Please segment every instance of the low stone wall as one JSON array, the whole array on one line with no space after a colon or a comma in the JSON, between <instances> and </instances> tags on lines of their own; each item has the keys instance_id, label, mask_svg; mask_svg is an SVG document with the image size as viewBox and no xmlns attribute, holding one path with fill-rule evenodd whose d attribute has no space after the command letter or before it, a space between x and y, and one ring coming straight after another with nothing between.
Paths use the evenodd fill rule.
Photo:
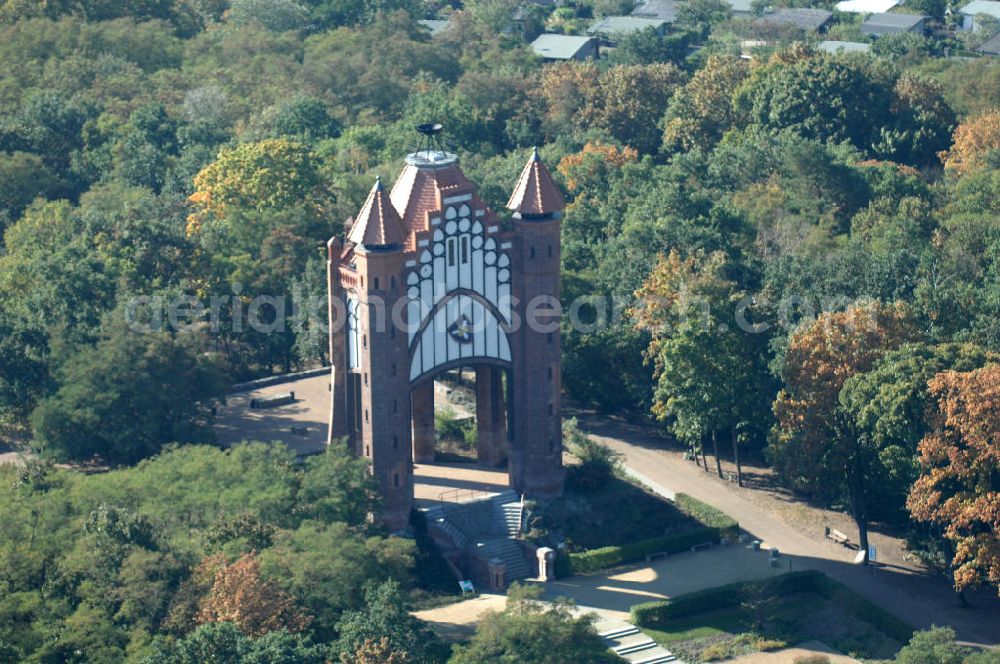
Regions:
<instances>
[{"instance_id":1,"label":"low stone wall","mask_svg":"<svg viewBox=\"0 0 1000 664\"><path fill-rule=\"evenodd\" d=\"M237 384L230 386L228 390L229 393L238 393L256 390L262 388L280 384L318 376L330 373L332 367L324 367L301 372L277 375Z\"/></svg>"}]
</instances>

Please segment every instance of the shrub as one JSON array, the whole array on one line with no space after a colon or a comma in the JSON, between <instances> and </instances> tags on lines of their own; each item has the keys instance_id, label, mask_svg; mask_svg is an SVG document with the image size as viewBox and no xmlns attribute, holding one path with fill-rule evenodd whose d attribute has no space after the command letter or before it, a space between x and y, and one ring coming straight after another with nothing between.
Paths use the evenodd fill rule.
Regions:
<instances>
[{"instance_id":1,"label":"shrub","mask_svg":"<svg viewBox=\"0 0 1000 664\"><path fill-rule=\"evenodd\" d=\"M587 491L597 490L606 485L607 481L620 470L621 462L621 455L611 450L608 446L596 441L579 430L577 420L573 418L564 422L563 429L564 446L581 463L567 468L567 481L571 486Z\"/></svg>"},{"instance_id":2,"label":"shrub","mask_svg":"<svg viewBox=\"0 0 1000 664\"><path fill-rule=\"evenodd\" d=\"M820 653L810 653L812 654L796 656L793 660L793 664L830 664L830 660L828 656Z\"/></svg>"},{"instance_id":3,"label":"shrub","mask_svg":"<svg viewBox=\"0 0 1000 664\"><path fill-rule=\"evenodd\" d=\"M474 418L460 417L453 411L448 408L435 412L435 428L440 439L466 444L473 444L476 439L476 427Z\"/></svg>"},{"instance_id":4,"label":"shrub","mask_svg":"<svg viewBox=\"0 0 1000 664\"><path fill-rule=\"evenodd\" d=\"M717 643L709 646L702 651L701 656L702 661L709 662L722 660L730 657L730 647L728 643Z\"/></svg>"},{"instance_id":5,"label":"shrub","mask_svg":"<svg viewBox=\"0 0 1000 664\"><path fill-rule=\"evenodd\" d=\"M788 644L784 641L776 639L771 639L759 638L752 643L756 649L762 652L768 652L778 650L785 648ZM830 664L827 657L825 662L815 662L811 664Z\"/></svg>"}]
</instances>

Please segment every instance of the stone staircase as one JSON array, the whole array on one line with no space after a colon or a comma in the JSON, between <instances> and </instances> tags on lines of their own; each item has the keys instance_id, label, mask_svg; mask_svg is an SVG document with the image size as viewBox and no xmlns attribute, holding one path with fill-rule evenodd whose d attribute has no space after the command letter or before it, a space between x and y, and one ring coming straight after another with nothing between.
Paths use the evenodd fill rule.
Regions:
<instances>
[{"instance_id":1,"label":"stone staircase","mask_svg":"<svg viewBox=\"0 0 1000 664\"><path fill-rule=\"evenodd\" d=\"M521 529L522 507L520 498L512 490L506 490L489 498L461 503L440 503L422 510L429 526L445 533L456 546L484 560L495 558L502 560L506 566L505 579L507 583L534 576L534 569L524 556L520 546L516 541Z\"/></svg>"},{"instance_id":2,"label":"stone staircase","mask_svg":"<svg viewBox=\"0 0 1000 664\"><path fill-rule=\"evenodd\" d=\"M534 576L533 571L526 560L518 543L512 539L495 539L477 544L477 550L480 556L487 560L494 558L502 560L506 564L505 579L508 583L513 581Z\"/></svg>"},{"instance_id":3,"label":"stone staircase","mask_svg":"<svg viewBox=\"0 0 1000 664\"><path fill-rule=\"evenodd\" d=\"M597 631L605 643L614 653L624 660L633 664L684 664L677 657L640 631L636 626L617 620L603 619L596 624Z\"/></svg>"}]
</instances>

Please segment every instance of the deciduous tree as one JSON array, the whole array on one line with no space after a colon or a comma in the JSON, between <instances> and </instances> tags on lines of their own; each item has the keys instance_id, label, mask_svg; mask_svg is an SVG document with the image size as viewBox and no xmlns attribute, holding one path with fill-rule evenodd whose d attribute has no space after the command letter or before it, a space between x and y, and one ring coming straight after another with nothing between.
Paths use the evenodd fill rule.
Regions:
<instances>
[{"instance_id":1,"label":"deciduous tree","mask_svg":"<svg viewBox=\"0 0 1000 664\"><path fill-rule=\"evenodd\" d=\"M202 602L198 618L199 623L232 622L245 634L254 638L276 630L303 631L311 620L296 608L294 601L274 582L261 578L260 565L255 552L244 556L230 564L222 563L217 567L211 589Z\"/></svg>"},{"instance_id":2,"label":"deciduous tree","mask_svg":"<svg viewBox=\"0 0 1000 664\"><path fill-rule=\"evenodd\" d=\"M872 448L861 439L855 422L844 413L839 400L842 387L851 376L868 371L883 353L915 338L916 334L908 309L902 304L890 305L873 302L853 305L844 311L823 313L810 323L804 324L791 335L785 355L782 376L785 385L774 402L774 410L777 420L769 450L777 468L789 483L812 495L832 500L845 499L858 527L862 546L868 548L867 527L870 516L872 492L880 488L875 473L880 466L871 462Z\"/></svg>"},{"instance_id":3,"label":"deciduous tree","mask_svg":"<svg viewBox=\"0 0 1000 664\"><path fill-rule=\"evenodd\" d=\"M958 125L953 134L951 147L940 155L945 168L962 174L982 166L990 152L1000 149L1000 111L992 110L971 118Z\"/></svg>"},{"instance_id":4,"label":"deciduous tree","mask_svg":"<svg viewBox=\"0 0 1000 664\"><path fill-rule=\"evenodd\" d=\"M1000 465L1000 366L992 365L970 372L943 372L929 382L931 395L937 402L932 431L919 443L921 474L914 484L906 504L915 519L938 524L944 528L944 536L954 544L953 573L955 587L959 591L985 583L1000 589L1000 482L996 473Z\"/></svg>"},{"instance_id":5,"label":"deciduous tree","mask_svg":"<svg viewBox=\"0 0 1000 664\"><path fill-rule=\"evenodd\" d=\"M719 431L729 431L739 481L743 484L739 453L739 435L766 421L772 391L766 365L766 337L745 320L741 330L737 316L740 300L750 301L727 274L727 257L721 251L708 255L696 254L684 259L673 251L656 266L637 296L643 304L636 311L638 325L652 334L647 356L655 365L657 382L654 394L653 412L660 419L669 422L673 433L696 449L707 436L712 440L718 476L723 476L717 438Z\"/></svg>"}]
</instances>

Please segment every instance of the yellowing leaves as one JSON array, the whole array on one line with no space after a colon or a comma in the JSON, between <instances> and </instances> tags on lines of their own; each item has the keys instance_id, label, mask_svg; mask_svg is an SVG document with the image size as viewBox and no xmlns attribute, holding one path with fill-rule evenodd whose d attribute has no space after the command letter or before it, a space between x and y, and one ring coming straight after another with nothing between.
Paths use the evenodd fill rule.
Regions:
<instances>
[{"instance_id":1,"label":"yellowing leaves","mask_svg":"<svg viewBox=\"0 0 1000 664\"><path fill-rule=\"evenodd\" d=\"M304 205L321 207L325 204L326 192L319 175L317 157L306 145L286 139L267 139L259 142L247 143L221 150L216 160L201 170L194 180L196 190L188 199L196 210L189 216L188 233L196 233L207 219L223 217L229 207L258 210Z\"/></svg>"},{"instance_id":2,"label":"yellowing leaves","mask_svg":"<svg viewBox=\"0 0 1000 664\"><path fill-rule=\"evenodd\" d=\"M934 430L921 441L919 449L923 473L914 484L909 495L907 506L915 519L939 524L956 548L953 560L955 588L961 590L986 582L1000 588L1000 493L996 481L996 470L1000 463L1000 366L993 365L974 371L961 373L950 371L939 374L929 382L931 394L937 401Z\"/></svg>"},{"instance_id":3,"label":"yellowing leaves","mask_svg":"<svg viewBox=\"0 0 1000 664\"><path fill-rule=\"evenodd\" d=\"M989 151L1000 149L1000 110L993 110L970 119L960 124L955 130L951 148L940 153L940 157L946 169L954 170L961 175L982 165Z\"/></svg>"}]
</instances>

